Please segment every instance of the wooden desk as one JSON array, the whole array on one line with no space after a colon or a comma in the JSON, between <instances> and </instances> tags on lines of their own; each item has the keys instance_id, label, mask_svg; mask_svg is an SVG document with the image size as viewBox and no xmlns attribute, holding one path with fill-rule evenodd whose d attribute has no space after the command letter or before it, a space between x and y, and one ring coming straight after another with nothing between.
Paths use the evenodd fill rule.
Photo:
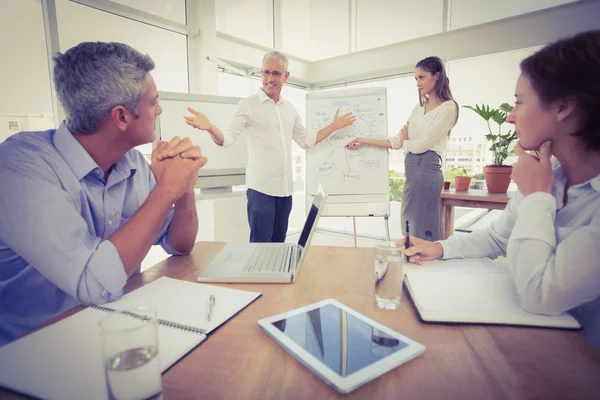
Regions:
<instances>
[{"instance_id":1,"label":"wooden desk","mask_svg":"<svg viewBox=\"0 0 600 400\"><path fill-rule=\"evenodd\" d=\"M441 231L442 239L447 239L454 231L454 206L503 210L510 199L511 194L499 193L490 193L484 190L472 190L456 192L454 188L447 190L442 190L441 195Z\"/></svg>"},{"instance_id":2,"label":"wooden desk","mask_svg":"<svg viewBox=\"0 0 600 400\"><path fill-rule=\"evenodd\" d=\"M380 310L374 305L372 277L374 249L314 246L309 249L304 267L295 284L239 284L226 286L263 292L263 296L222 326L203 343L171 367L163 376L164 399L355 399L460 399L538 399L593 398L600 392L600 350L591 345L577 332L546 329L458 325L425 324L419 321L406 294L400 309L393 311ZM259 319L331 297L427 346L425 353L345 396L340 395L320 380L262 332L257 323ZM198 272L213 257L224 243L197 243L191 256L170 258L128 281L127 292L163 276L195 281ZM0 394L17 398L21 396L0 390Z\"/></svg>"}]
</instances>

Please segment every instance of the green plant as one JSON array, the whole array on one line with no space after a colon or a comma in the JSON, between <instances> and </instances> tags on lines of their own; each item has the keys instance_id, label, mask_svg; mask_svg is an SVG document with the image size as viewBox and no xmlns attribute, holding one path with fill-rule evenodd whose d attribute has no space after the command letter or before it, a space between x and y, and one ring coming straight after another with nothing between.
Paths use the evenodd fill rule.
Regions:
<instances>
[{"instance_id":1,"label":"green plant","mask_svg":"<svg viewBox=\"0 0 600 400\"><path fill-rule=\"evenodd\" d=\"M405 179L399 174L393 170L389 170L389 191L390 201L401 202L403 194Z\"/></svg>"},{"instance_id":2,"label":"green plant","mask_svg":"<svg viewBox=\"0 0 600 400\"><path fill-rule=\"evenodd\" d=\"M508 114L512 111L513 107L507 103L503 103L497 108L490 108L490 106L485 104L477 105L474 107L467 105L462 106L471 110L472 110L482 117L487 123L489 133L484 137L492 143L489 150L493 152L493 161L492 165L501 166L508 156L513 153L511 147L512 142L517 139L517 133L510 130L506 134L502 134L502 126L506 120ZM490 120L494 121L498 126L498 134L493 133L490 125Z\"/></svg>"},{"instance_id":3,"label":"green plant","mask_svg":"<svg viewBox=\"0 0 600 400\"><path fill-rule=\"evenodd\" d=\"M455 167L451 169L453 177L460 176L468 176L468 172L467 171L464 167Z\"/></svg>"},{"instance_id":4,"label":"green plant","mask_svg":"<svg viewBox=\"0 0 600 400\"><path fill-rule=\"evenodd\" d=\"M446 181L451 181L451 187L453 187L454 177L459 176L467 176L469 175L469 171L468 171L463 167L453 167L455 168L448 169L445 171L444 176Z\"/></svg>"}]
</instances>

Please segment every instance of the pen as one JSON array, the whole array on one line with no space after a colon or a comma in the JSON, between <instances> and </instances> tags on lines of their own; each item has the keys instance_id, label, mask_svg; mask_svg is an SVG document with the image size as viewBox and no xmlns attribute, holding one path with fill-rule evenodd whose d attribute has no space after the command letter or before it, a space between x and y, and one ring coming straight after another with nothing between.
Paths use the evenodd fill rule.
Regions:
<instances>
[{"instance_id":1,"label":"pen","mask_svg":"<svg viewBox=\"0 0 600 400\"><path fill-rule=\"evenodd\" d=\"M410 246L410 241L409 226L409 222L410 221L406 220L406 229L405 248L405 252ZM408 256L406 256L406 261L409 262L410 257Z\"/></svg>"},{"instance_id":2,"label":"pen","mask_svg":"<svg viewBox=\"0 0 600 400\"><path fill-rule=\"evenodd\" d=\"M212 318L215 302L215 296L211 294L209 298L208 310L207 315L207 320L210 322Z\"/></svg>"}]
</instances>

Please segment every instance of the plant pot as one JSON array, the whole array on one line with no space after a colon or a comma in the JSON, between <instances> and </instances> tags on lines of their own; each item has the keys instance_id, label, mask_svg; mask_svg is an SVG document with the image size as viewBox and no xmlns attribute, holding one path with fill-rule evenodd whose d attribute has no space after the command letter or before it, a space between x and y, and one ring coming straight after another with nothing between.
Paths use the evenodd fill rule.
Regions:
<instances>
[{"instance_id":1,"label":"plant pot","mask_svg":"<svg viewBox=\"0 0 600 400\"><path fill-rule=\"evenodd\" d=\"M506 165L496 166L490 165L483 168L488 191L488 192L493 193L506 193L511 181L511 177L513 166L504 166Z\"/></svg>"},{"instance_id":2,"label":"plant pot","mask_svg":"<svg viewBox=\"0 0 600 400\"><path fill-rule=\"evenodd\" d=\"M443 185L443 189L445 190L449 190L450 188L450 186L451 182L449 181L444 181Z\"/></svg>"},{"instance_id":3,"label":"plant pot","mask_svg":"<svg viewBox=\"0 0 600 400\"><path fill-rule=\"evenodd\" d=\"M470 183L472 177L468 176L456 176L455 178L454 176L455 184L455 190L458 191L466 191L469 189Z\"/></svg>"}]
</instances>

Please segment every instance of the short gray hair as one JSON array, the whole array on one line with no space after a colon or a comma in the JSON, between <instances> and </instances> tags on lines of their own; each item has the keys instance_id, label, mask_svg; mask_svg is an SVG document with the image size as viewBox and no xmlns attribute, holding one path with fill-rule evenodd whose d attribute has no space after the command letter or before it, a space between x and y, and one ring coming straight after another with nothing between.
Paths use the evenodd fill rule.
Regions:
<instances>
[{"instance_id":1,"label":"short gray hair","mask_svg":"<svg viewBox=\"0 0 600 400\"><path fill-rule=\"evenodd\" d=\"M126 44L113 42L83 42L63 53L58 53L54 58L54 80L58 98L66 112L66 125L73 134L89 134L95 132L110 113L111 109L115 106L120 105L137 115L136 107L145 93L143 81L147 73L154 68L154 62L150 57L139 52Z\"/></svg>"},{"instance_id":2,"label":"short gray hair","mask_svg":"<svg viewBox=\"0 0 600 400\"><path fill-rule=\"evenodd\" d=\"M282 53L274 50L267 53L263 56L262 62L263 66L266 60L270 58L274 58L282 60L284 69L284 73L288 71L289 62L287 57Z\"/></svg>"}]
</instances>

